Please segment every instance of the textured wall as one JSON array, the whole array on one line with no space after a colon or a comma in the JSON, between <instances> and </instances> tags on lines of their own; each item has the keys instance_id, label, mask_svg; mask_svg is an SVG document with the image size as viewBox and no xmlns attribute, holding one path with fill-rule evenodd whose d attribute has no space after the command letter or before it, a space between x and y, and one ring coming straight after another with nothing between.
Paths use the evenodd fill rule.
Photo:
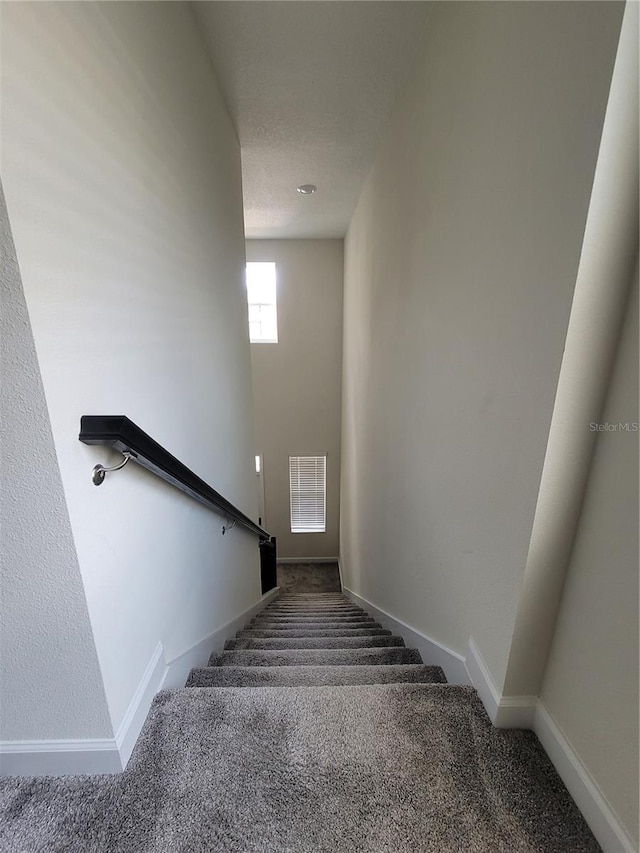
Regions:
<instances>
[{"instance_id":1,"label":"textured wall","mask_svg":"<svg viewBox=\"0 0 640 853\"><path fill-rule=\"evenodd\" d=\"M253 425L246 303L239 147L187 3L12 3L2 9L2 170L6 196L65 493L113 725L117 730L159 640L170 660L254 603L260 596L256 539L240 529L221 537L224 520L133 464L96 489L89 480L92 466L118 457L77 442L81 414L126 414L194 471L252 516L257 517L257 494L253 472Z\"/></svg>"},{"instance_id":2,"label":"textured wall","mask_svg":"<svg viewBox=\"0 0 640 853\"><path fill-rule=\"evenodd\" d=\"M0 410L2 417L0 516L0 740L28 739L105 738L113 736L56 455L37 358L3 195L0 188L0 368Z\"/></svg>"},{"instance_id":3,"label":"textured wall","mask_svg":"<svg viewBox=\"0 0 640 853\"><path fill-rule=\"evenodd\" d=\"M606 404L599 422L611 426L599 433L587 489L541 695L546 706L620 818L630 835L638 841L638 432L610 428L623 424L638 424L638 276L637 272Z\"/></svg>"},{"instance_id":4,"label":"textured wall","mask_svg":"<svg viewBox=\"0 0 640 853\"><path fill-rule=\"evenodd\" d=\"M253 344L251 348L256 422L256 449L264 458L266 524L270 532L278 537L278 554L282 557L338 557L341 395L343 240L253 240L247 242L247 260L276 262L279 344ZM325 534L291 534L290 527L288 455L313 455L327 451L327 529Z\"/></svg>"},{"instance_id":5,"label":"textured wall","mask_svg":"<svg viewBox=\"0 0 640 853\"><path fill-rule=\"evenodd\" d=\"M343 396L341 559L345 584L357 593L461 653L473 635L498 687L502 687L541 473L622 13L621 5L608 3L436 3L429 24L420 71L396 114L352 220L345 244L345 334Z\"/></svg>"}]
</instances>

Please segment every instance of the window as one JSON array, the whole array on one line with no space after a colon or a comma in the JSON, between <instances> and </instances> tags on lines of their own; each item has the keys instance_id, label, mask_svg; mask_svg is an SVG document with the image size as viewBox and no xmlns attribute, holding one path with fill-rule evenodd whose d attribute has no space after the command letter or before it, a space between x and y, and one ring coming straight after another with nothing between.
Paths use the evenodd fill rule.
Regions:
<instances>
[{"instance_id":1,"label":"window","mask_svg":"<svg viewBox=\"0 0 640 853\"><path fill-rule=\"evenodd\" d=\"M272 262L252 262L246 264L246 279L248 302L249 326L250 342L274 343L278 343L277 326L276 287L276 265Z\"/></svg>"},{"instance_id":2,"label":"window","mask_svg":"<svg viewBox=\"0 0 640 853\"><path fill-rule=\"evenodd\" d=\"M291 533L320 533L325 532L326 503L326 454L318 456L304 457L297 456L289 458L290 499L291 515Z\"/></svg>"}]
</instances>

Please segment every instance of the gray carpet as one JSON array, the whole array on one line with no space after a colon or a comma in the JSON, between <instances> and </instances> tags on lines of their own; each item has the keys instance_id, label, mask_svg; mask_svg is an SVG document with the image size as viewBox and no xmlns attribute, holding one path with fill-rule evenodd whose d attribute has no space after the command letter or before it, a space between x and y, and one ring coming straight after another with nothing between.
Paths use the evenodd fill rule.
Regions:
<instances>
[{"instance_id":1,"label":"gray carpet","mask_svg":"<svg viewBox=\"0 0 640 853\"><path fill-rule=\"evenodd\" d=\"M371 619L362 618L357 621L340 618L335 619L316 617L316 620L307 620L301 619L297 620L279 621L256 618L247 625L245 629L263 629L266 625L271 630L320 630L366 628L382 628L381 624Z\"/></svg>"},{"instance_id":2,"label":"gray carpet","mask_svg":"<svg viewBox=\"0 0 640 853\"><path fill-rule=\"evenodd\" d=\"M270 630L256 629L246 629L236 632L237 638L246 637L256 637L260 638L279 637L303 637L378 636L390 635L391 631L380 628L355 628L351 629L340 628L328 629L320 628L315 630L303 629L274 629Z\"/></svg>"},{"instance_id":3,"label":"gray carpet","mask_svg":"<svg viewBox=\"0 0 640 853\"><path fill-rule=\"evenodd\" d=\"M270 649L225 651L212 654L209 660L209 666L268 666L301 665L374 665L397 664L419 664L423 662L419 652L415 649L399 648L376 648L354 649L342 648L340 649L296 649L278 650Z\"/></svg>"},{"instance_id":4,"label":"gray carpet","mask_svg":"<svg viewBox=\"0 0 640 853\"><path fill-rule=\"evenodd\" d=\"M435 853L590 853L598 848L532 733L493 730L473 689L420 684L343 687L297 687L190 689L158 694L126 774L120 776L3 781L0 802L4 819L0 831L0 850L4 852L63 851L67 853L175 853L274 851L393 853L428 851Z\"/></svg>"},{"instance_id":5,"label":"gray carpet","mask_svg":"<svg viewBox=\"0 0 640 853\"><path fill-rule=\"evenodd\" d=\"M359 635L363 624L332 613L293 629L287 621L274 638L239 637L232 642L259 646L212 653L210 667L192 670L186 689L162 692L156 697L126 772L111 776L0 779L0 853L317 853L568 853L596 853L598 846L532 731L494 730L473 688L447 686L441 668L425 666L417 650L396 646L360 647L361 642L400 640L389 635ZM318 596L286 597L286 601L304 601L317 608ZM348 631L344 636L313 634L319 624L319 631ZM313 636L322 647L306 648ZM302 637L289 636L291 629L305 632ZM269 630L253 625L244 632Z\"/></svg>"},{"instance_id":6,"label":"gray carpet","mask_svg":"<svg viewBox=\"0 0 640 853\"><path fill-rule=\"evenodd\" d=\"M303 686L320 686L361 684L408 683L447 683L441 667L420 665L354 666L307 666L252 667L207 667L191 671L186 687L216 687Z\"/></svg>"},{"instance_id":7,"label":"gray carpet","mask_svg":"<svg viewBox=\"0 0 640 853\"><path fill-rule=\"evenodd\" d=\"M269 615L255 617L251 622L251 624L261 623L260 624L270 623L285 627L287 623L300 623L304 624L326 622L330 622L339 623L345 625L363 623L377 624L371 617L367 616L331 614L295 615L290 615L268 614Z\"/></svg>"},{"instance_id":8,"label":"gray carpet","mask_svg":"<svg viewBox=\"0 0 640 853\"><path fill-rule=\"evenodd\" d=\"M306 563L302 561L300 563L290 564L277 564L277 582L283 594L293 593L297 594L311 593L340 594L341 588L338 564L334 562L318 563Z\"/></svg>"},{"instance_id":9,"label":"gray carpet","mask_svg":"<svg viewBox=\"0 0 640 853\"><path fill-rule=\"evenodd\" d=\"M331 607L291 607L269 607L264 610L264 617L277 616L291 616L302 615L308 617L318 615L324 617L330 615L337 615L341 617L352 615L353 616L361 616L365 615L364 611L360 608L354 607L341 607L337 606Z\"/></svg>"},{"instance_id":10,"label":"gray carpet","mask_svg":"<svg viewBox=\"0 0 640 853\"><path fill-rule=\"evenodd\" d=\"M238 638L230 640L225 643L225 650L242 649L346 649L356 648L404 646L404 641L399 637L379 635L364 637L316 637L294 638Z\"/></svg>"}]
</instances>

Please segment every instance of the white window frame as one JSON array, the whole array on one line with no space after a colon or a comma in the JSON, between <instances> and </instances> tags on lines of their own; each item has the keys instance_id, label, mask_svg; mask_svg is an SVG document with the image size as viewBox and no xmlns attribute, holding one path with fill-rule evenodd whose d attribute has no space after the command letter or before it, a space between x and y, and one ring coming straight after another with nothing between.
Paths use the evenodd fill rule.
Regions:
<instances>
[{"instance_id":1,"label":"white window frame","mask_svg":"<svg viewBox=\"0 0 640 853\"><path fill-rule=\"evenodd\" d=\"M249 325L249 337L251 343L278 343L277 292L277 271L275 262L264 261L247 262L245 270L246 278ZM260 332L256 337L252 334L252 326L256 324L260 324ZM256 281L261 272L266 277L262 282ZM251 319L254 312L260 316L258 320ZM263 332L263 322L268 331ZM272 285L272 299L269 292ZM249 280L254 276L254 284Z\"/></svg>"},{"instance_id":2,"label":"white window frame","mask_svg":"<svg viewBox=\"0 0 640 853\"><path fill-rule=\"evenodd\" d=\"M290 525L292 534L326 533L326 483L327 453L318 453L313 455L297 456L289 456Z\"/></svg>"}]
</instances>

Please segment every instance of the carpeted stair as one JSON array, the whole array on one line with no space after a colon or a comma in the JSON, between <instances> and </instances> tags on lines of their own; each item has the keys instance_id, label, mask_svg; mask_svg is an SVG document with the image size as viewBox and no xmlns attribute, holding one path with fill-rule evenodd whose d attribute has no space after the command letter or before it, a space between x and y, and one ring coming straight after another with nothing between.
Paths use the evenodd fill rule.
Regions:
<instances>
[{"instance_id":1,"label":"carpeted stair","mask_svg":"<svg viewBox=\"0 0 640 853\"><path fill-rule=\"evenodd\" d=\"M224 650L211 655L208 667L192 670L187 683L187 687L324 686L401 683L441 683L447 681L440 667L424 665L418 650L405 648L403 638L392 635L342 595L283 595L262 611L247 627L225 643Z\"/></svg>"},{"instance_id":2,"label":"carpeted stair","mask_svg":"<svg viewBox=\"0 0 640 853\"><path fill-rule=\"evenodd\" d=\"M596 853L600 849L532 731L494 730L473 688L448 685L441 667L425 665L417 649L409 649L341 594L282 595L210 657L208 666L191 670L185 689L161 691L156 697L125 773L112 776L6 778L0 781L0 853L209 853L534 853Z\"/></svg>"}]
</instances>

